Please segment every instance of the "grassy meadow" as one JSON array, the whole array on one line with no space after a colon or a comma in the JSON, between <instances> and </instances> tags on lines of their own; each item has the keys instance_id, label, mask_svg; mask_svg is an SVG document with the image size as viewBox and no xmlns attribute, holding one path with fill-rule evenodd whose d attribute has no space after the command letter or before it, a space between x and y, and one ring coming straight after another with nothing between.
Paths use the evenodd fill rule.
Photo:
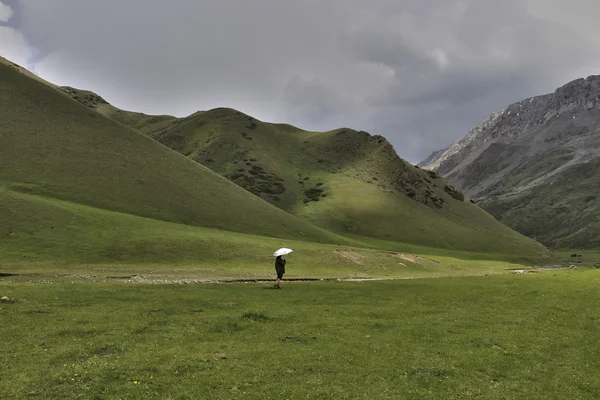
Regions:
<instances>
[{"instance_id":1,"label":"grassy meadow","mask_svg":"<svg viewBox=\"0 0 600 400\"><path fill-rule=\"evenodd\" d=\"M81 283L77 284L13 283L7 278L0 280L0 295L11 299L0 303L0 364L0 398L13 399L308 399L518 399L597 399L600 395L600 366L597 335L600 313L594 305L600 301L600 274L599 270L549 271L533 274L362 282L287 282L280 291L266 284L153 285L110 283Z\"/></svg>"},{"instance_id":2,"label":"grassy meadow","mask_svg":"<svg viewBox=\"0 0 600 400\"><path fill-rule=\"evenodd\" d=\"M585 263L591 263L600 262L600 249L569 249L565 250L553 250L553 257L557 259L566 263L571 263L575 262L577 264L578 262ZM576 254L581 257L572 257L573 254Z\"/></svg>"}]
</instances>

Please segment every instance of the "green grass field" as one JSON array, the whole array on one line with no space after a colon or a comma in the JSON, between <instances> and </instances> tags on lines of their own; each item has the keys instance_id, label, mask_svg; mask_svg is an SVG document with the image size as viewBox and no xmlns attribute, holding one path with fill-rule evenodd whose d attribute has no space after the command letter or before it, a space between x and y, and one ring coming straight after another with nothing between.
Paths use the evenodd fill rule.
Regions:
<instances>
[{"instance_id":1,"label":"green grass field","mask_svg":"<svg viewBox=\"0 0 600 400\"><path fill-rule=\"evenodd\" d=\"M270 284L216 284L188 285L11 283L0 279L0 295L11 299L0 303L0 364L0 399L199 399L517 399L597 399L600 395L600 366L597 335L600 314L595 306L600 300L600 272L593 270L543 272L525 275L503 275L354 283L346 282L285 283L282 290L273 290Z\"/></svg>"},{"instance_id":2,"label":"green grass field","mask_svg":"<svg viewBox=\"0 0 600 400\"><path fill-rule=\"evenodd\" d=\"M577 265L581 264L590 265L588 264L600 266L600 250L596 249L571 249L569 250L554 250L552 253L553 258L558 261L566 264ZM572 257L575 253L576 257Z\"/></svg>"}]
</instances>

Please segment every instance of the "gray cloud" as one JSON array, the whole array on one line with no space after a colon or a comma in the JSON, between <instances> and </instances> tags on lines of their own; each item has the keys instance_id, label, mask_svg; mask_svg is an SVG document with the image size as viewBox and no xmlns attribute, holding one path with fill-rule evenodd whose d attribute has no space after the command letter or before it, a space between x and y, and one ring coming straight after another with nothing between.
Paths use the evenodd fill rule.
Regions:
<instances>
[{"instance_id":1,"label":"gray cloud","mask_svg":"<svg viewBox=\"0 0 600 400\"><path fill-rule=\"evenodd\" d=\"M402 157L417 163L431 151L450 144L481 119L512 102L549 91L573 78L600 72L600 56L594 51L600 40L600 29L592 16L600 13L600 6L595 0L573 0L567 5L561 0L258 0L179 0L175 2L152 0L11 0L20 25L0 34L0 53L9 49L21 59L30 59L30 67L49 81L94 90L119 107L151 113L167 113L182 116L201 109L223 106L235 107L264 120L292 123L304 128L323 130L346 126L384 135L393 143Z\"/></svg>"},{"instance_id":2,"label":"gray cloud","mask_svg":"<svg viewBox=\"0 0 600 400\"><path fill-rule=\"evenodd\" d=\"M14 12L11 7L7 4L4 4L1 0L0 2L0 22L4 22L5 23L9 21L12 17L14 13Z\"/></svg>"}]
</instances>

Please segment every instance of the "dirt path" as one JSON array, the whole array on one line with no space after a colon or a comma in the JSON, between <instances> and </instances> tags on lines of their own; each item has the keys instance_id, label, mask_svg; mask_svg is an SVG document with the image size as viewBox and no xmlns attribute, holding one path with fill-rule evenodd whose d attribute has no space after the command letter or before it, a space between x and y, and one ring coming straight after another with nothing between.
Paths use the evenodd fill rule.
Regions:
<instances>
[{"instance_id":1,"label":"dirt path","mask_svg":"<svg viewBox=\"0 0 600 400\"><path fill-rule=\"evenodd\" d=\"M240 278L236 279L218 278L197 278L190 276L182 276L162 274L103 275L81 274L11 274L5 273L0 275L0 282L7 283L35 283L54 284L65 283L74 284L87 282L102 283L147 284L175 284L186 285L209 284L272 284L274 279L261 278L247 279ZM295 278L285 279L283 283L318 282L362 282L418 279L452 277L481 276L511 274L537 273L538 271L558 269L554 268L524 269L508 269L504 271L468 273L459 275L447 274L418 275L408 276L380 277L363 277Z\"/></svg>"},{"instance_id":2,"label":"dirt path","mask_svg":"<svg viewBox=\"0 0 600 400\"><path fill-rule=\"evenodd\" d=\"M46 275L38 274L0 274L0 282L9 283L80 283L84 282L107 283L109 282L131 284L183 284L187 285L200 284L247 284L251 283L270 284L274 283L275 279L255 279L199 278L168 275L152 275L110 276L79 274L50 274ZM408 276L404 277L370 277L358 278L354 277L342 278L292 278L283 280L284 283L311 282L325 281L352 282L375 281L425 278L434 276Z\"/></svg>"},{"instance_id":3,"label":"dirt path","mask_svg":"<svg viewBox=\"0 0 600 400\"><path fill-rule=\"evenodd\" d=\"M91 274L80 274L74 273L70 274L50 273L46 274L36 273L0 273L0 283L33 283L54 284L65 283L74 284L87 282L100 283L145 284L178 284L185 285L208 284L272 284L275 280L266 276L253 278L202 278L191 275L184 275L164 273L148 274L114 273L105 275ZM437 273L429 275L385 276L376 277L358 276L317 278L313 277L284 279L283 283L316 282L320 281L339 282L361 282L402 280L431 278L479 276L514 274L530 274L547 271L548 272L557 270L587 268L594 262L580 263L574 265L570 263L558 264L541 266L506 269L502 271L487 271L459 274L451 274Z\"/></svg>"}]
</instances>

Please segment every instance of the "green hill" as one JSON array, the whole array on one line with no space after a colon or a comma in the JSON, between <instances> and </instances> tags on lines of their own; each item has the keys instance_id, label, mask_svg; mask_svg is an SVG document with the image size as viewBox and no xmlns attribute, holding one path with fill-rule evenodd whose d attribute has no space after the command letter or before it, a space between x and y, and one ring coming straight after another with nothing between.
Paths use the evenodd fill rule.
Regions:
<instances>
[{"instance_id":1,"label":"green hill","mask_svg":"<svg viewBox=\"0 0 600 400\"><path fill-rule=\"evenodd\" d=\"M0 62L0 186L4 189L3 196L10 192L22 192L160 220L238 232L318 242L343 243L350 242L289 214L265 202L208 169L186 158L151 139L110 119L93 109L81 104L55 88ZM3 222L2 228L4 235L10 225ZM3 220L11 211L3 209ZM17 226L9 229L19 230Z\"/></svg>"},{"instance_id":2,"label":"green hill","mask_svg":"<svg viewBox=\"0 0 600 400\"><path fill-rule=\"evenodd\" d=\"M418 169L398 157L392 146L382 137L345 128L327 132L308 132L289 125L264 123L236 110L222 108L195 113L185 118L162 116L151 116L119 110L103 102L97 106L100 111L120 122L140 131L187 157L211 169L258 196L284 210L325 229L358 239L367 237L394 242L400 242L439 248L467 250L477 252L524 253L545 251L538 244L505 227L480 208L474 205L458 191L436 174ZM82 97L75 89L68 88L74 96Z\"/></svg>"},{"instance_id":3,"label":"green hill","mask_svg":"<svg viewBox=\"0 0 600 400\"><path fill-rule=\"evenodd\" d=\"M385 138L347 129L321 133L304 131L288 125L264 123L235 110L219 109L196 113L186 118L148 115L119 110L94 93L66 87L59 88L4 60L0 60L0 197L3 205L0 209L1 232L4 248L18 242L24 249L33 250L39 244L38 253L56 246L58 242L78 245L80 249L95 248L94 236L104 237L103 248L94 250L99 259L114 260L123 249L115 241L127 243L134 230L116 231L115 219L128 215L179 224L291 240L393 250L411 246L539 258L548 254L542 246L501 225L435 174L417 169L400 159ZM169 240L168 235L162 238L155 236L146 245L137 247L139 252ZM83 207L75 217L64 214L64 207ZM105 218L97 213L103 210L117 213ZM217 235L217 231L207 230L202 235ZM132 226L148 226L131 220Z\"/></svg>"}]
</instances>

